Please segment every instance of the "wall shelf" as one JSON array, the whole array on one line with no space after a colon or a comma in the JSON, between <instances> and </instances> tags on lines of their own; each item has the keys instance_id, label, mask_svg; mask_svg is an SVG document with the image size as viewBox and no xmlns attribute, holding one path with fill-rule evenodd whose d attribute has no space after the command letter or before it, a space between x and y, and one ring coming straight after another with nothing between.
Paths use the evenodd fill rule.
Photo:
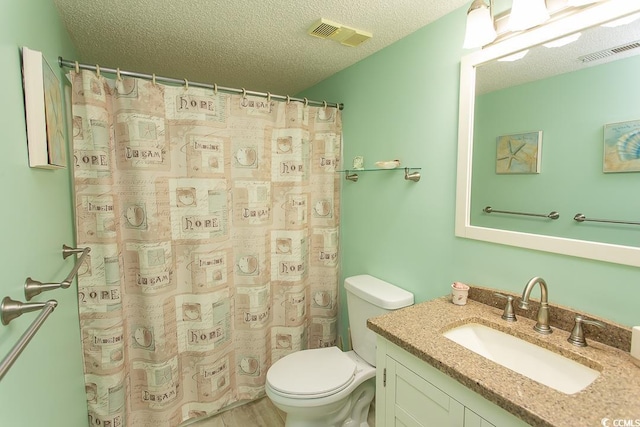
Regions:
<instances>
[{"instance_id":1,"label":"wall shelf","mask_svg":"<svg viewBox=\"0 0 640 427\"><path fill-rule=\"evenodd\" d=\"M359 173L378 172L393 172L404 171L404 179L416 182L420 180L421 176L420 172L421 168L404 167L406 168L398 168L386 169L382 168L360 169L353 169L339 170L335 172L345 173L345 179L353 182L357 182L359 178Z\"/></svg>"}]
</instances>

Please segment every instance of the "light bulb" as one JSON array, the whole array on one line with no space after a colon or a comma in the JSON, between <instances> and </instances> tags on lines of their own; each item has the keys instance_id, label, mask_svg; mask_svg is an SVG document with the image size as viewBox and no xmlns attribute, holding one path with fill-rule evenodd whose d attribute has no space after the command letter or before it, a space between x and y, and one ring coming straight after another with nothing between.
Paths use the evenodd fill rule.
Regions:
<instances>
[{"instance_id":1,"label":"light bulb","mask_svg":"<svg viewBox=\"0 0 640 427\"><path fill-rule=\"evenodd\" d=\"M539 25L549 19L550 16L546 8L545 0L513 0L513 2L508 23L508 27L510 31L519 31L528 29Z\"/></svg>"},{"instance_id":2,"label":"light bulb","mask_svg":"<svg viewBox=\"0 0 640 427\"><path fill-rule=\"evenodd\" d=\"M489 7L482 1L480 6L474 8L475 2L470 9L467 16L467 22L465 39L463 45L464 49L468 49L483 46L493 41L497 36Z\"/></svg>"}]
</instances>

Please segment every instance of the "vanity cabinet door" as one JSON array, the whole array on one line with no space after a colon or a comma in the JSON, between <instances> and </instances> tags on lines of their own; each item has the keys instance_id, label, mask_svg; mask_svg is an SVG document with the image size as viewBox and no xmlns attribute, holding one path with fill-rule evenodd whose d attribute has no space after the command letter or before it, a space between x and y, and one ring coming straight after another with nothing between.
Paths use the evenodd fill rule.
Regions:
<instances>
[{"instance_id":1,"label":"vanity cabinet door","mask_svg":"<svg viewBox=\"0 0 640 427\"><path fill-rule=\"evenodd\" d=\"M461 404L439 389L391 357L387 357L386 362L387 376L386 389L386 413L385 426L428 427L446 427L463 426L465 414L464 408Z\"/></svg>"},{"instance_id":2,"label":"vanity cabinet door","mask_svg":"<svg viewBox=\"0 0 640 427\"><path fill-rule=\"evenodd\" d=\"M376 425L387 427L399 426L418 427L530 427L527 423L504 410L430 365L379 336L377 341L376 410Z\"/></svg>"},{"instance_id":3,"label":"vanity cabinet door","mask_svg":"<svg viewBox=\"0 0 640 427\"><path fill-rule=\"evenodd\" d=\"M474 412L465 407L464 414L464 427L495 427L495 425L484 419Z\"/></svg>"}]
</instances>

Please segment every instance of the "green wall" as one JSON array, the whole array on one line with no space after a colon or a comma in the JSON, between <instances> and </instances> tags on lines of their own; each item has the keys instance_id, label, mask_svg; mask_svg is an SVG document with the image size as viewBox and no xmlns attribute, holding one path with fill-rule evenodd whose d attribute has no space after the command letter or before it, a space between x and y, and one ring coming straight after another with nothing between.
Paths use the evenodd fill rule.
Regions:
<instances>
[{"instance_id":1,"label":"green wall","mask_svg":"<svg viewBox=\"0 0 640 427\"><path fill-rule=\"evenodd\" d=\"M640 119L640 86L637 82L640 74L640 55L489 93L478 97L476 102L473 182L471 218L472 225L640 247L640 227L575 222L573 218L576 213L584 213L586 217L637 220L640 209L640 198L634 196L640 186L640 173L603 173L603 125ZM496 174L496 136L543 130L542 141L541 173L518 175ZM488 204L496 209L543 213L555 210L561 214L559 219L554 221L507 215L488 215L481 211Z\"/></svg>"},{"instance_id":2,"label":"green wall","mask_svg":"<svg viewBox=\"0 0 640 427\"><path fill-rule=\"evenodd\" d=\"M630 326L640 324L637 303L640 298L640 269L454 237L454 225L460 57L469 52L462 49L466 8L461 8L409 36L305 91L303 95L309 98L343 102L344 163L347 167L356 155L364 156L366 166L373 166L374 161L399 158L405 166L422 167L422 180L417 183L404 181L400 172L361 173L357 183L343 181L341 214L342 276L367 273L396 284L414 293L418 302L447 294L453 280L520 293L530 278L539 274L548 282L550 301ZM346 306L342 304L341 333L346 334Z\"/></svg>"},{"instance_id":3,"label":"green wall","mask_svg":"<svg viewBox=\"0 0 640 427\"><path fill-rule=\"evenodd\" d=\"M404 180L400 171L361 173L359 182L344 182L342 197L342 276L369 273L412 291L419 302L446 294L453 280L519 292L530 277L540 274L548 281L551 301L629 325L640 324L636 303L640 297L640 270L634 268L463 239L454 237L454 227L459 67L466 6L304 92L310 98L344 102L344 154L346 166L356 154L364 156L368 167L378 160L401 159L404 166L422 167L422 181L415 183ZM43 52L52 65L58 56L76 57L50 0L0 0L0 72L6 88L1 101L0 128L3 136L1 180L4 208L0 213L4 246L2 250L3 294L23 301L22 286L26 276L45 281L63 280L73 264L71 260L61 261L60 244L74 242L68 171L33 170L28 167L18 47L24 45ZM87 425L76 298L72 288L40 295L37 301L55 298L61 303L0 384L2 425L69 427ZM0 329L0 356L7 353L35 316L31 312Z\"/></svg>"},{"instance_id":4,"label":"green wall","mask_svg":"<svg viewBox=\"0 0 640 427\"><path fill-rule=\"evenodd\" d=\"M0 171L0 186L3 199L0 215L0 227L3 245L0 249L0 264L3 277L0 283L0 298L7 296L24 302L23 283L28 276L41 281L62 281L73 267L73 259L62 260L61 244L74 245L69 176L69 169L53 171L29 168L26 137L19 48L23 46L42 51L54 70L58 71L57 56L75 57L74 49L59 19L52 0L0 0L0 81L4 84L0 104L0 126L2 167ZM0 383L1 426L29 426L73 427L87 425L75 284L70 289L53 291L37 296L34 301L56 300L60 303ZM0 358L4 357L38 314L27 313L5 326L0 326Z\"/></svg>"}]
</instances>

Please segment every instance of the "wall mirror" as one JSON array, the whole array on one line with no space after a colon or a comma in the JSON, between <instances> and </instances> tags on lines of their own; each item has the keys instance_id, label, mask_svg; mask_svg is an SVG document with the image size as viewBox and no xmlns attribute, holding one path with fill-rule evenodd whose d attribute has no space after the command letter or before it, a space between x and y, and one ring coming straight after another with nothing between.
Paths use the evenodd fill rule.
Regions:
<instances>
[{"instance_id":1,"label":"wall mirror","mask_svg":"<svg viewBox=\"0 0 640 427\"><path fill-rule=\"evenodd\" d=\"M469 54L461 60L461 75L455 235L462 237L627 265L640 266L640 225L575 221L574 216L581 212L588 218L640 222L640 198L636 195L640 184L640 159L623 162L629 170L618 170L608 162L607 146L623 128L640 129L640 84L637 78L640 68L640 21L613 27L601 27L640 12L640 3L620 0L612 0L587 7L578 12ZM519 151L523 138L532 138L526 143L539 149L537 159L526 158L530 153L511 152L499 143L513 136L511 151ZM546 215L553 211L561 212L559 219L484 212L486 205L498 210ZM563 47L548 47L544 45L578 33L581 38ZM526 51L526 56L520 61L498 61ZM618 88L592 83L588 78L614 85ZM618 69L625 70L612 78L611 72ZM612 55L604 60L601 55Z\"/></svg>"}]
</instances>

